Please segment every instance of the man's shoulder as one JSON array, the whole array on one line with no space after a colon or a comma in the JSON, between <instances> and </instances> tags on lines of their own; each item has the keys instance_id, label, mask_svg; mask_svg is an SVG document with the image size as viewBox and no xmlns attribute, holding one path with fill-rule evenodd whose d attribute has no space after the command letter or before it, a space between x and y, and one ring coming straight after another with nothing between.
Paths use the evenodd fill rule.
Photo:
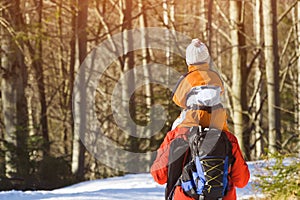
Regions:
<instances>
[{"instance_id":1,"label":"man's shoulder","mask_svg":"<svg viewBox=\"0 0 300 200\"><path fill-rule=\"evenodd\" d=\"M226 132L225 133L227 137L231 143L237 143L237 139L235 135L232 133L228 131L224 131L222 132Z\"/></svg>"},{"instance_id":2,"label":"man's shoulder","mask_svg":"<svg viewBox=\"0 0 300 200\"><path fill-rule=\"evenodd\" d=\"M167 137L172 140L173 139L180 137L181 137L187 134L189 129L188 127L176 127L176 128L168 132L166 136Z\"/></svg>"}]
</instances>

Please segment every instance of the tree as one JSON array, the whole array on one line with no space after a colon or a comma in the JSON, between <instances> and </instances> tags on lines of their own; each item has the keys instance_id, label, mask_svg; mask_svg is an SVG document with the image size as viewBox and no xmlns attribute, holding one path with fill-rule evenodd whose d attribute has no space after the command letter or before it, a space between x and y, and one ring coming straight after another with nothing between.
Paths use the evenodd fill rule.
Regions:
<instances>
[{"instance_id":1,"label":"tree","mask_svg":"<svg viewBox=\"0 0 300 200\"><path fill-rule=\"evenodd\" d=\"M84 176L85 148L81 139L85 138L79 136L85 134L84 130L86 129L84 128L87 119L84 117L86 111L84 106L79 106L74 108L75 114L83 117L81 119L80 125L74 124L73 142L72 157L72 171L76 176L78 180L83 180ZM73 16L74 17L75 27L74 26L75 33L74 38L77 38L78 40L73 41L73 52L76 56L77 51L79 56L79 63L83 62L87 54L87 26L88 4L89 1L85 0L78 0L78 14ZM85 89L81 91L79 96L84 103L86 96ZM71 76L75 76L72 73L73 70L71 70ZM73 60L72 63L75 64ZM74 70L74 65L72 67ZM73 104L75 106L78 104ZM75 44L78 43L78 46Z\"/></svg>"},{"instance_id":2,"label":"tree","mask_svg":"<svg viewBox=\"0 0 300 200\"><path fill-rule=\"evenodd\" d=\"M209 0L208 3L207 21L207 33L208 43L208 47L211 48L212 46L212 20L213 4L213 0Z\"/></svg>"},{"instance_id":3,"label":"tree","mask_svg":"<svg viewBox=\"0 0 300 200\"><path fill-rule=\"evenodd\" d=\"M1 26L1 33L2 37L1 42L1 68L3 71L2 75L1 88L3 112L3 117L6 131L5 135L6 149L5 155L6 175L9 177L15 177L15 176L26 179L28 178L29 170L29 156L27 150L28 124L27 101L25 95L25 91L27 84L27 67L24 62L22 31L24 27L24 24L20 7L20 0L9 1L11 0L5 0L3 3L5 9L2 10L2 16L7 26Z\"/></svg>"},{"instance_id":4,"label":"tree","mask_svg":"<svg viewBox=\"0 0 300 200\"><path fill-rule=\"evenodd\" d=\"M50 144L48 130L48 119L47 106L45 86L44 80L43 59L43 52L42 54L43 48L42 40L43 36L43 0L40 0L36 2L36 7L38 15L37 30L37 35L35 35L34 45L30 43L30 41L26 42L29 49L33 67L35 71L35 77L37 82L39 98L41 110L39 123L41 127L41 129L43 140L43 153L45 156L49 155L50 151Z\"/></svg>"},{"instance_id":5,"label":"tree","mask_svg":"<svg viewBox=\"0 0 300 200\"><path fill-rule=\"evenodd\" d=\"M298 1L297 5L297 9L298 17L297 15L298 22L296 28L297 26L297 42L298 46L297 53L298 58L297 63L298 79L298 90L297 95L298 93L298 99L297 103L298 107L298 127L297 132L298 130L298 135L299 141L300 139L300 2ZM298 147L300 147L300 141L298 143Z\"/></svg>"},{"instance_id":6,"label":"tree","mask_svg":"<svg viewBox=\"0 0 300 200\"><path fill-rule=\"evenodd\" d=\"M145 29L146 27L147 29L147 19L146 8L144 2L145 1L139 0L138 2L140 15L139 20L139 22L141 30L141 46L145 48L142 49L142 65L144 74L145 82L145 101L147 110L150 111L151 106L153 102L153 90L150 82L151 78L151 75L147 67L147 63L148 64L150 60L150 56L149 49L144 47L148 47L148 35ZM147 130L146 132L146 136L150 137L152 135L151 130ZM147 117L147 121L149 124L150 120L150 114L148 111Z\"/></svg>"},{"instance_id":7,"label":"tree","mask_svg":"<svg viewBox=\"0 0 300 200\"><path fill-rule=\"evenodd\" d=\"M206 11L206 7L207 1L205 0L201 0L199 3L199 8L195 5L196 8L195 12L196 12L198 8L200 11L199 16L200 14L200 19L202 19L202 20L198 20L200 21L198 22L200 26L199 29L200 27L200 32L202 37L204 41L208 41L208 35L211 34L207 31L212 31L210 26L210 29L208 29L209 20L208 19L207 23L202 23L202 21L203 19L203 21L207 18L206 13L207 13ZM212 4L212 1L209 1L210 4ZM210 44L208 44L209 48L211 47ZM210 39L209 41L211 41ZM211 15L211 12L210 13Z\"/></svg>"},{"instance_id":8,"label":"tree","mask_svg":"<svg viewBox=\"0 0 300 200\"><path fill-rule=\"evenodd\" d=\"M256 66L254 70L255 75L254 79L254 83L256 91L254 95L255 95L255 111L253 115L253 119L255 124L255 136L254 140L255 144L255 158L258 158L262 155L263 151L263 136L261 128L262 122L262 115L261 111L262 103L262 70L263 66L262 55L263 54L259 53L258 59L256 62ZM261 14L262 4L261 0L255 0L254 15L253 28L255 32L254 31L256 41L257 51L261 52L262 39L262 27Z\"/></svg>"},{"instance_id":9,"label":"tree","mask_svg":"<svg viewBox=\"0 0 300 200\"><path fill-rule=\"evenodd\" d=\"M246 82L248 73L247 74L246 61L245 41L244 28L244 10L242 10L242 4L245 2L239 1L230 1L230 8L231 32L231 44L232 48L231 52L232 72L232 87L231 85L232 92L233 118L234 128L234 132L237 137L242 150L246 154L246 158L250 159L249 140L249 136L246 130L248 123L249 119L245 113L247 110L247 86Z\"/></svg>"},{"instance_id":10,"label":"tree","mask_svg":"<svg viewBox=\"0 0 300 200\"><path fill-rule=\"evenodd\" d=\"M273 153L279 149L281 144L280 123L280 107L279 84L279 65L278 48L277 25L277 5L276 1L266 0L263 4L262 10L263 10L264 36L265 45L264 46L264 56L266 64L266 79L268 99L268 137L269 143L268 147L270 152Z\"/></svg>"},{"instance_id":11,"label":"tree","mask_svg":"<svg viewBox=\"0 0 300 200\"><path fill-rule=\"evenodd\" d=\"M120 62L120 71L122 75L129 74L123 78L121 87L122 87L121 94L122 92L121 101L121 105L122 105L121 109L124 121L124 139L123 143L128 149L135 150L137 146L131 143L131 139L130 135L135 135L136 131L136 127L131 122L132 118L134 121L136 117L135 94L130 92L133 92L135 88L135 75L133 70L135 61L134 59L133 44L133 34L128 30L132 30L132 16L133 2L130 0L126 0L124 1L120 1L120 13L119 13L121 28L122 35L122 39L121 43L123 52L122 60Z\"/></svg>"}]
</instances>

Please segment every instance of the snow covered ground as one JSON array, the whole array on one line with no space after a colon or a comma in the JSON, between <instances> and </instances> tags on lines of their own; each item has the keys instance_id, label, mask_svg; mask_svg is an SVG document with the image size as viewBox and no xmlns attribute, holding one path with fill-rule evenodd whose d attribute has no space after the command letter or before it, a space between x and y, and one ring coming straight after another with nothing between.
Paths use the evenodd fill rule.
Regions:
<instances>
[{"instance_id":1,"label":"snow covered ground","mask_svg":"<svg viewBox=\"0 0 300 200\"><path fill-rule=\"evenodd\" d=\"M164 200L164 186L159 185L154 182L150 174L132 174L121 177L117 177L100 180L87 181L63 188L50 191L6 191L0 192L0 200ZM250 181L246 187L241 189L237 189L238 199L243 200L249 199L251 197L257 198L262 196L254 186L255 174L260 173L261 165L260 163L253 163L248 163L251 173Z\"/></svg>"}]
</instances>

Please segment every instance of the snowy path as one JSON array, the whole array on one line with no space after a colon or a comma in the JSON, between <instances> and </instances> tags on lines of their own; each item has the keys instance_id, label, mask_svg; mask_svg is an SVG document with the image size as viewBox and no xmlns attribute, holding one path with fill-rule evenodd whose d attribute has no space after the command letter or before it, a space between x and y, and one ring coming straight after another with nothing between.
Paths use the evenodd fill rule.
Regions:
<instances>
[{"instance_id":1,"label":"snowy path","mask_svg":"<svg viewBox=\"0 0 300 200\"><path fill-rule=\"evenodd\" d=\"M150 174L136 174L134 175L127 175L122 177L118 177L110 178L102 180L97 180L84 182L67 187L50 191L28 191L24 192L18 191L14 191L0 192L0 200L164 200L164 186L159 185L154 182ZM249 163L249 167L251 171L251 176L249 184L245 188L241 189L237 189L238 199L240 200L249 199L250 196L255 197L261 196L256 192L253 186L253 182L255 179L254 173L257 172L257 164Z\"/></svg>"}]
</instances>

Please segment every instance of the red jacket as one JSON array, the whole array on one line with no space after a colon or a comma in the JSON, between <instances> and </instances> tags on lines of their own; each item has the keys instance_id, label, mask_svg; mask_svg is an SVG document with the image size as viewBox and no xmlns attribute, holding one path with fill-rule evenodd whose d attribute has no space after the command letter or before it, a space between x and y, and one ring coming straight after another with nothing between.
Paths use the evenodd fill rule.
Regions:
<instances>
[{"instance_id":1,"label":"red jacket","mask_svg":"<svg viewBox=\"0 0 300 200\"><path fill-rule=\"evenodd\" d=\"M235 187L241 188L247 185L250 175L247 164L243 158L237 139L232 133L226 132L227 137L232 144L232 155L234 156L235 160L229 172L228 171L229 177L229 189L226 196L222 200L236 200L236 191ZM151 167L151 173L155 181L160 184L166 184L168 177L168 160L169 148L171 141L175 138L181 137L182 138L186 138L185 133L187 133L187 128L177 128L169 132L168 132L163 142L158 150L156 159ZM175 187L174 200L193 200L184 194L181 187Z\"/></svg>"}]
</instances>

